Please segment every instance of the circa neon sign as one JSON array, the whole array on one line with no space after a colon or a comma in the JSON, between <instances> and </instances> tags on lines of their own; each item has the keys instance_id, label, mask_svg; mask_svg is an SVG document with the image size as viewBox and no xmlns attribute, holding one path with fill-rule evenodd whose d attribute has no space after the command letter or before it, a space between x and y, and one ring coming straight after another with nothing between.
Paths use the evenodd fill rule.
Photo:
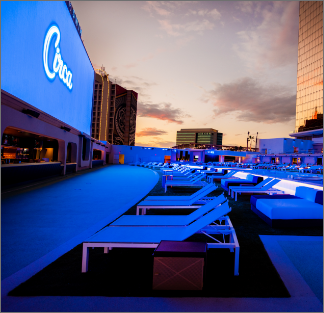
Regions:
<instances>
[{"instance_id":1,"label":"circa neon sign","mask_svg":"<svg viewBox=\"0 0 324 313\"><path fill-rule=\"evenodd\" d=\"M58 72L60 80L71 90L73 85L72 82L72 71L68 70L67 66L64 62L61 55L59 46L61 34L57 26L52 26L48 31L45 38L43 52L43 63L45 72L47 76L50 80L54 80ZM54 34L57 35L55 43L55 51L56 51L53 62L52 66L53 72L50 70L49 65L48 55L49 47L51 40Z\"/></svg>"}]
</instances>

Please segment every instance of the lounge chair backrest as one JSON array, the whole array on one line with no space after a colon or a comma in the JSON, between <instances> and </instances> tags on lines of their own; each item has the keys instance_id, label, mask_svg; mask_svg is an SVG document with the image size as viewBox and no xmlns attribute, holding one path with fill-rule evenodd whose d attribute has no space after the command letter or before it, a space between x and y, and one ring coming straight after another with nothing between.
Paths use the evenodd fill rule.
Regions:
<instances>
[{"instance_id":1,"label":"lounge chair backrest","mask_svg":"<svg viewBox=\"0 0 324 313\"><path fill-rule=\"evenodd\" d=\"M184 228L183 232L180 234L181 240L184 240L191 236L206 226L210 224L219 218L228 213L232 210L230 208L228 205L228 201L225 202L225 203L220 206L218 206L214 209L200 218L196 220L192 223ZM210 206L213 201L217 202L217 199L214 200L208 203Z\"/></svg>"},{"instance_id":2,"label":"lounge chair backrest","mask_svg":"<svg viewBox=\"0 0 324 313\"><path fill-rule=\"evenodd\" d=\"M261 188L259 189L264 190L268 190L281 181L279 180L281 179L272 179L271 181L266 184Z\"/></svg>"},{"instance_id":3,"label":"lounge chair backrest","mask_svg":"<svg viewBox=\"0 0 324 313\"><path fill-rule=\"evenodd\" d=\"M300 186L296 188L295 196L302 198L309 201L323 205L323 192L324 191L311 188L304 186Z\"/></svg>"},{"instance_id":4,"label":"lounge chair backrest","mask_svg":"<svg viewBox=\"0 0 324 313\"><path fill-rule=\"evenodd\" d=\"M223 178L231 177L237 173L239 171L234 171L232 170L225 175L224 176Z\"/></svg>"},{"instance_id":5,"label":"lounge chair backrest","mask_svg":"<svg viewBox=\"0 0 324 313\"><path fill-rule=\"evenodd\" d=\"M234 175L231 170L230 172L228 172L221 177L224 178L230 177ZM222 172L218 171L216 173L220 174Z\"/></svg>"},{"instance_id":6,"label":"lounge chair backrest","mask_svg":"<svg viewBox=\"0 0 324 313\"><path fill-rule=\"evenodd\" d=\"M194 196L190 198L195 202L196 201L197 201L203 197L204 197L210 193L218 188L215 184L207 184L207 185L200 189L195 193L192 195Z\"/></svg>"},{"instance_id":7,"label":"lounge chair backrest","mask_svg":"<svg viewBox=\"0 0 324 313\"><path fill-rule=\"evenodd\" d=\"M223 203L227 200L224 195L225 194L221 194L215 199L207 203L199 208L193 212L191 214L187 215L189 221L190 220L192 222L208 212L217 206Z\"/></svg>"},{"instance_id":8,"label":"lounge chair backrest","mask_svg":"<svg viewBox=\"0 0 324 313\"><path fill-rule=\"evenodd\" d=\"M261 182L256 185L255 184L255 188L260 188L271 182L274 178L270 177L267 178Z\"/></svg>"},{"instance_id":9,"label":"lounge chair backrest","mask_svg":"<svg viewBox=\"0 0 324 313\"><path fill-rule=\"evenodd\" d=\"M196 182L202 179L205 175L206 174L202 173L198 175L192 179L191 178L191 182Z\"/></svg>"}]
</instances>

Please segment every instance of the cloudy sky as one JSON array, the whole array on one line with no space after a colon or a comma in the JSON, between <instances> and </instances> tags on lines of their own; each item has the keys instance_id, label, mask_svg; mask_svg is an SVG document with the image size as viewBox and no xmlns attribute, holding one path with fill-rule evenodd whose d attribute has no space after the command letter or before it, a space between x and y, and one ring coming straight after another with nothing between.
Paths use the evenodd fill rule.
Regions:
<instances>
[{"instance_id":1,"label":"cloudy sky","mask_svg":"<svg viewBox=\"0 0 324 313\"><path fill-rule=\"evenodd\" d=\"M81 26L84 43L93 64L99 66L104 65L111 80L128 89L132 89L139 93L136 133L136 145L169 147L176 144L176 131L182 128L214 128L224 133L223 145L245 145L248 130L253 136L259 131L259 138L287 137L294 129L295 121L295 110L298 36L298 18L299 2L217 1L178 1L174 2L154 1L109 1L95 2L81 1L72 3Z\"/></svg>"}]
</instances>

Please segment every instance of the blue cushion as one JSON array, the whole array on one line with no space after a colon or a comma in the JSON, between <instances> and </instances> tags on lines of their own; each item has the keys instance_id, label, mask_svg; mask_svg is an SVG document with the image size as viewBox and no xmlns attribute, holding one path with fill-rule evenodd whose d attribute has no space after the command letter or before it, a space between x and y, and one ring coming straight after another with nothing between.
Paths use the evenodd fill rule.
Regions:
<instances>
[{"instance_id":1,"label":"blue cushion","mask_svg":"<svg viewBox=\"0 0 324 313\"><path fill-rule=\"evenodd\" d=\"M263 177L259 176L255 176L250 174L248 174L246 178L247 179L222 179L221 181L221 185L223 189L228 190L229 184L233 185L234 184L238 184L251 183L256 184L263 181Z\"/></svg>"},{"instance_id":2,"label":"blue cushion","mask_svg":"<svg viewBox=\"0 0 324 313\"><path fill-rule=\"evenodd\" d=\"M248 181L252 182L253 183L257 183L262 181L263 179L264 178L260 176L256 176L254 175L249 174L247 175L245 180Z\"/></svg>"},{"instance_id":3,"label":"blue cushion","mask_svg":"<svg viewBox=\"0 0 324 313\"><path fill-rule=\"evenodd\" d=\"M317 190L316 196L315 199L315 203L317 203L323 205L323 190Z\"/></svg>"},{"instance_id":4,"label":"blue cushion","mask_svg":"<svg viewBox=\"0 0 324 313\"><path fill-rule=\"evenodd\" d=\"M254 176L250 174L247 175L245 180L251 181L252 183Z\"/></svg>"},{"instance_id":5,"label":"blue cushion","mask_svg":"<svg viewBox=\"0 0 324 313\"><path fill-rule=\"evenodd\" d=\"M256 204L259 199L303 199L292 195L278 194L280 195L255 195L251 196L250 201L251 204L256 207L257 206Z\"/></svg>"},{"instance_id":6,"label":"blue cushion","mask_svg":"<svg viewBox=\"0 0 324 313\"><path fill-rule=\"evenodd\" d=\"M256 208L263 214L271 219L323 219L323 206L319 204L309 201L302 199L259 199L256 204Z\"/></svg>"},{"instance_id":7,"label":"blue cushion","mask_svg":"<svg viewBox=\"0 0 324 313\"><path fill-rule=\"evenodd\" d=\"M296 192L295 195L309 201L317 203L323 205L323 192L322 190L318 190L311 188L303 186L300 186L296 188Z\"/></svg>"}]
</instances>

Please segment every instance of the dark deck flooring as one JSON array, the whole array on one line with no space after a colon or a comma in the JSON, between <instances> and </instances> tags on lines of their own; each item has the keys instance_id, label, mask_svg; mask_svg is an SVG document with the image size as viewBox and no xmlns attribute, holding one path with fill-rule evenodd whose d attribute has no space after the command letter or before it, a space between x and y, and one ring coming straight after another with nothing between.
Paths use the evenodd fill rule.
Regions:
<instances>
[{"instance_id":1,"label":"dark deck flooring","mask_svg":"<svg viewBox=\"0 0 324 313\"><path fill-rule=\"evenodd\" d=\"M114 249L108 254L104 254L102 248L90 250L89 272L81 274L81 266L82 248L81 243L28 280L10 292L9 296L95 296L118 297L217 297L278 298L290 297L289 293L272 263L258 235L323 236L322 228L276 229L272 228L251 211L250 207L249 196L239 197L237 203L229 198L230 206L233 210L228 214L236 231L240 247L240 276L233 276L234 254L224 249L212 249L208 251L204 287L203 291L152 291L153 249ZM172 188L165 194L161 184L161 173L160 180L148 195L189 195L198 189L178 188ZM151 210L147 214L187 214L192 211L177 210ZM195 235L187 239L187 241L206 241L207 237L200 235ZM218 189L209 195L216 196L223 192L220 184ZM136 214L136 204L124 214Z\"/></svg>"}]
</instances>

